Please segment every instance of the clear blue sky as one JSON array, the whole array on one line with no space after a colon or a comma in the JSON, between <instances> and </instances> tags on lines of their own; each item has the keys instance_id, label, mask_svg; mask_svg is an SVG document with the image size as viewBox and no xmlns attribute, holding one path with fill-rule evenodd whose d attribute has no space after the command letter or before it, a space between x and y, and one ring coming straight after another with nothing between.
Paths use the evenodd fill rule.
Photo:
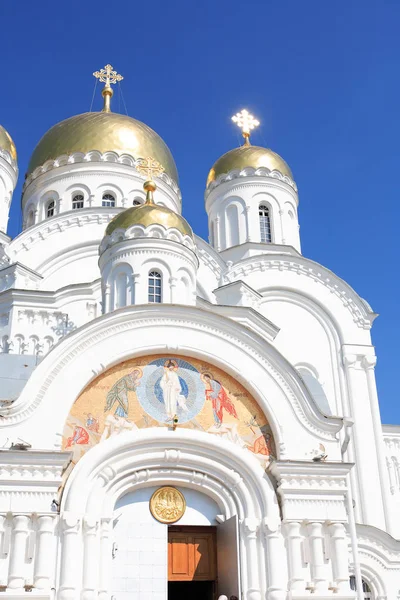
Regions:
<instances>
[{"instance_id":1,"label":"clear blue sky","mask_svg":"<svg viewBox=\"0 0 400 600\"><path fill-rule=\"evenodd\" d=\"M126 77L122 83L128 114L147 123L163 137L171 149L179 170L185 215L199 235L208 238L203 196L206 175L216 158L240 142L229 116L246 106L263 122L252 143L267 145L282 155L292 168L300 191L300 221L303 254L325 265L347 281L380 314L372 331L378 355L377 376L383 422L400 423L400 407L397 376L399 371L399 190L398 186L400 122L400 3L396 0L273 0L248 1L203 0L92 2L71 0L66 4L37 0L30 2L1 2L2 86L0 120L15 139L19 156L20 178L11 210L10 235L15 236L20 229L20 199L22 183L32 149L46 130L61 119L89 110L95 83L91 73L109 62ZM98 93L93 110L100 108L101 98ZM118 94L114 95L113 110L118 111Z\"/></svg>"}]
</instances>

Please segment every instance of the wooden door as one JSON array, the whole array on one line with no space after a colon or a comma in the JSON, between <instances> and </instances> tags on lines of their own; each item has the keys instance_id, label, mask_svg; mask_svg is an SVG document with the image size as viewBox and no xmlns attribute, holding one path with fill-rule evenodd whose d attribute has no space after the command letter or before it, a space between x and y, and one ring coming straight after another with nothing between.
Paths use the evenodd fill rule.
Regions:
<instances>
[{"instance_id":1,"label":"wooden door","mask_svg":"<svg viewBox=\"0 0 400 600\"><path fill-rule=\"evenodd\" d=\"M170 527L168 533L168 581L215 581L217 572L216 557L216 531L214 527Z\"/></svg>"}]
</instances>

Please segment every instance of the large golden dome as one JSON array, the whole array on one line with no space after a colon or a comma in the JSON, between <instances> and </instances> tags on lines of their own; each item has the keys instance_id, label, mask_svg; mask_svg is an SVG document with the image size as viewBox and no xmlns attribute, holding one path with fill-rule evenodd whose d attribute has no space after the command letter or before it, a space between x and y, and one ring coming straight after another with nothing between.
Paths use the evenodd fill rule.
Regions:
<instances>
[{"instance_id":1,"label":"large golden dome","mask_svg":"<svg viewBox=\"0 0 400 600\"><path fill-rule=\"evenodd\" d=\"M166 173L177 183L178 175L175 163L169 148L158 134L145 124L128 116L110 112L90 112L71 117L53 126L42 138L37 145L32 155L28 169L28 175L48 160L57 158L62 155L68 155L78 151L84 153L94 150L104 153L108 151L113 151L119 154L128 154L136 158L143 158L150 156L163 165Z\"/></svg>"},{"instance_id":2,"label":"large golden dome","mask_svg":"<svg viewBox=\"0 0 400 600\"><path fill-rule=\"evenodd\" d=\"M8 152L13 160L16 161L17 157L16 147L11 137L5 128L0 125L0 148Z\"/></svg>"},{"instance_id":3,"label":"large golden dome","mask_svg":"<svg viewBox=\"0 0 400 600\"><path fill-rule=\"evenodd\" d=\"M111 235L114 230L119 229L127 229L134 225L141 225L145 227L155 224L161 225L167 229L175 228L183 234L193 238L193 233L191 228L187 221L180 215L168 208L152 203L147 203L131 207L120 213L111 220L106 229L105 235Z\"/></svg>"},{"instance_id":4,"label":"large golden dome","mask_svg":"<svg viewBox=\"0 0 400 600\"><path fill-rule=\"evenodd\" d=\"M293 175L287 163L278 154L267 148L245 144L237 148L230 150L217 160L208 174L207 182L207 186L221 175L226 174L233 170L241 170L247 167L252 167L256 169L260 167L265 167L271 170L276 170L293 180Z\"/></svg>"}]
</instances>

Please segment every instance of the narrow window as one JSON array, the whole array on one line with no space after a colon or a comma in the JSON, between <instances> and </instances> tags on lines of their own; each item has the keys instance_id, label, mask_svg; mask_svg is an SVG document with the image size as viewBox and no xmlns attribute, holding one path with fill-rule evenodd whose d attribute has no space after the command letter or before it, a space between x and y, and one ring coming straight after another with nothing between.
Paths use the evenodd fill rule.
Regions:
<instances>
[{"instance_id":1,"label":"narrow window","mask_svg":"<svg viewBox=\"0 0 400 600\"><path fill-rule=\"evenodd\" d=\"M82 209L84 206L84 199L83 195L79 194L78 194L74 196L72 202L72 209L76 210L78 209Z\"/></svg>"},{"instance_id":2,"label":"narrow window","mask_svg":"<svg viewBox=\"0 0 400 600\"><path fill-rule=\"evenodd\" d=\"M161 303L162 294L161 293L161 274L157 271L152 271L149 273L148 286L148 301L151 303Z\"/></svg>"},{"instance_id":3,"label":"narrow window","mask_svg":"<svg viewBox=\"0 0 400 600\"><path fill-rule=\"evenodd\" d=\"M103 195L102 200L102 206L105 207L115 207L115 199L113 195L108 193L107 193Z\"/></svg>"},{"instance_id":4,"label":"narrow window","mask_svg":"<svg viewBox=\"0 0 400 600\"><path fill-rule=\"evenodd\" d=\"M260 233L261 242L268 243L272 241L271 229L270 214L270 208L266 205L260 205L259 208Z\"/></svg>"},{"instance_id":5,"label":"narrow window","mask_svg":"<svg viewBox=\"0 0 400 600\"><path fill-rule=\"evenodd\" d=\"M46 213L47 218L54 216L55 212L55 202L56 201L52 200L47 204L47 208Z\"/></svg>"},{"instance_id":6,"label":"narrow window","mask_svg":"<svg viewBox=\"0 0 400 600\"><path fill-rule=\"evenodd\" d=\"M363 579L362 580L362 586L365 600L372 600L373 596L370 588L367 582ZM357 591L356 579L354 575L353 574L350 578L350 587L352 591Z\"/></svg>"},{"instance_id":7,"label":"narrow window","mask_svg":"<svg viewBox=\"0 0 400 600\"><path fill-rule=\"evenodd\" d=\"M135 198L133 201L133 206L138 206L142 204L142 201L139 199Z\"/></svg>"}]
</instances>

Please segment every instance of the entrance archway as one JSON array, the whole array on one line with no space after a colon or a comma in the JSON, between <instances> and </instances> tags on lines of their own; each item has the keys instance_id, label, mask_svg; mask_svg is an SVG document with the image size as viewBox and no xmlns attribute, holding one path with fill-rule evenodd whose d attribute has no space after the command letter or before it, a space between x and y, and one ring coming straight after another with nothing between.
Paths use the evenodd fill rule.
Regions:
<instances>
[{"instance_id":1,"label":"entrance archway","mask_svg":"<svg viewBox=\"0 0 400 600\"><path fill-rule=\"evenodd\" d=\"M111 535L115 505L119 499L129 492L153 486L169 485L201 491L219 507L221 523L235 516L239 524L241 591L245 600L260 600L267 596L276 600L284 598L287 581L285 548L280 529L280 518L276 496L272 484L256 459L230 442L198 431L151 428L110 438L94 448L82 458L68 479L62 501L61 514L63 529L60 572L59 600L72 600L80 591L82 600L109 598L110 572L112 549Z\"/></svg>"}]
</instances>

